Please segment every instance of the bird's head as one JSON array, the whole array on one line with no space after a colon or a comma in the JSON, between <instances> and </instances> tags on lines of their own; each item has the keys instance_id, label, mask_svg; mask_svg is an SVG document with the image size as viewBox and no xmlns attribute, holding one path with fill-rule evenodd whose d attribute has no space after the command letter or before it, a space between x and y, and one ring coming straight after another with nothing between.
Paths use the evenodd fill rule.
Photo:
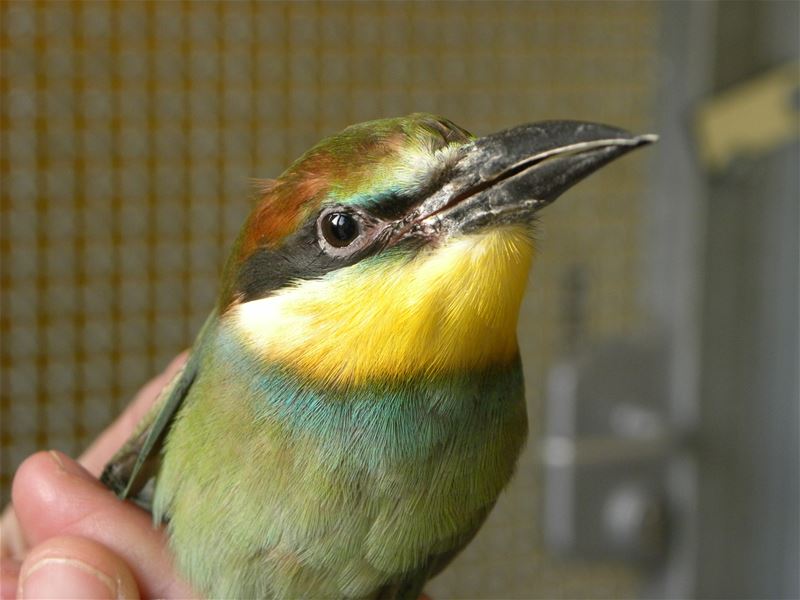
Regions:
<instances>
[{"instance_id":1,"label":"bird's head","mask_svg":"<svg viewBox=\"0 0 800 600\"><path fill-rule=\"evenodd\" d=\"M263 184L260 200L245 224L228 263L219 306L221 320L260 359L326 385L353 386L375 379L387 381L504 366L517 358L516 323L533 252L531 227L537 211L585 176L628 151L653 140L652 136L635 136L615 128L595 124L562 121L525 125L479 139L451 122L425 113L361 123L325 139L295 162L277 179Z\"/></svg>"}]
</instances>

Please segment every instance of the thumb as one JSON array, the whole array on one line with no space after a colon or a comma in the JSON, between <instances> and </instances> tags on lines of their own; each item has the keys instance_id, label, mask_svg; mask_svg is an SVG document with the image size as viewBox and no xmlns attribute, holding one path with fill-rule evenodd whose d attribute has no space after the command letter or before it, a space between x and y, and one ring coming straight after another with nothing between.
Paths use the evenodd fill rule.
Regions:
<instances>
[{"instance_id":1,"label":"thumb","mask_svg":"<svg viewBox=\"0 0 800 600\"><path fill-rule=\"evenodd\" d=\"M103 598L134 599L139 598L139 592L133 575L124 561L108 548L93 540L75 536L62 536L49 539L34 548L23 561L20 571L17 596L21 599L36 598Z\"/></svg>"},{"instance_id":2,"label":"thumb","mask_svg":"<svg viewBox=\"0 0 800 600\"><path fill-rule=\"evenodd\" d=\"M67 536L92 540L123 560L134 575L142 594L147 597L172 598L193 598L190 588L175 574L167 547L164 532L154 527L150 515L128 502L122 502L76 462L57 452L41 452L30 457L21 465L15 477L12 492L16 513L27 540L34 548L56 537Z\"/></svg>"}]
</instances>

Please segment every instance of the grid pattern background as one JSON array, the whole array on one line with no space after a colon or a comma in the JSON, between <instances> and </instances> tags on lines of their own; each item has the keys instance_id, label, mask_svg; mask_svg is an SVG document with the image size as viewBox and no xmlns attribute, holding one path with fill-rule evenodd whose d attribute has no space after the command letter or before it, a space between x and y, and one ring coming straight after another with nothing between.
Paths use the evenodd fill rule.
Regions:
<instances>
[{"instance_id":1,"label":"grid pattern background","mask_svg":"<svg viewBox=\"0 0 800 600\"><path fill-rule=\"evenodd\" d=\"M357 121L424 110L441 114L480 134L534 119L569 118L604 121L642 132L654 122L659 10L655 3L252 3L172 2L78 3L4 2L0 4L2 61L0 84L2 219L2 302L1 492L5 502L14 470L27 454L49 446L77 454L117 413L139 386L189 343L214 300L220 263L250 206L250 179L274 176L322 136ZM644 176L643 157L632 156L591 178L546 212L540 231L540 252L520 324L533 432L539 429L543 383L548 366L579 337L591 338L636 330L642 318L637 299ZM478 538L429 589L437 597L569 597L624 597L634 592L634 575L616 564L564 564L543 552L539 535L536 446L530 443L514 481ZM576 275L583 282L581 302L574 301Z\"/></svg>"}]
</instances>

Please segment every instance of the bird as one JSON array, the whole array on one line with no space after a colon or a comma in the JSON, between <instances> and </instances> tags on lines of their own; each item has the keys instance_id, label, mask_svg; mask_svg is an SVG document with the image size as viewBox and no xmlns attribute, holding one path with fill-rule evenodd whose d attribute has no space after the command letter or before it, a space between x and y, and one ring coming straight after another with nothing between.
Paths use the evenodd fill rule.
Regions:
<instances>
[{"instance_id":1,"label":"bird","mask_svg":"<svg viewBox=\"0 0 800 600\"><path fill-rule=\"evenodd\" d=\"M184 368L161 393L159 400L103 471L101 481L120 496L151 510L155 524L165 524L177 569L198 592L209 597L272 598L416 599L427 581L443 569L476 534L512 475L529 431L516 324L534 253L534 230L539 211L584 177L628 152L655 141L655 135L635 135L616 127L580 121L544 121L477 137L447 119L425 113L358 123L320 141L276 179L257 181L257 199L224 266L218 299L197 337Z\"/></svg>"}]
</instances>

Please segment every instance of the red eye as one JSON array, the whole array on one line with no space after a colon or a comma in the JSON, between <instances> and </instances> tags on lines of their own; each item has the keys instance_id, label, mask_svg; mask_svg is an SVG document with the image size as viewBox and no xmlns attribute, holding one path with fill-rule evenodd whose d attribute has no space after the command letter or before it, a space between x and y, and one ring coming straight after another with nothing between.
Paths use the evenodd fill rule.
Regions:
<instances>
[{"instance_id":1,"label":"red eye","mask_svg":"<svg viewBox=\"0 0 800 600\"><path fill-rule=\"evenodd\" d=\"M360 228L358 222L352 215L342 212L327 213L323 218L321 225L321 231L326 240L331 246L339 248L344 247L348 245L360 235Z\"/></svg>"}]
</instances>

